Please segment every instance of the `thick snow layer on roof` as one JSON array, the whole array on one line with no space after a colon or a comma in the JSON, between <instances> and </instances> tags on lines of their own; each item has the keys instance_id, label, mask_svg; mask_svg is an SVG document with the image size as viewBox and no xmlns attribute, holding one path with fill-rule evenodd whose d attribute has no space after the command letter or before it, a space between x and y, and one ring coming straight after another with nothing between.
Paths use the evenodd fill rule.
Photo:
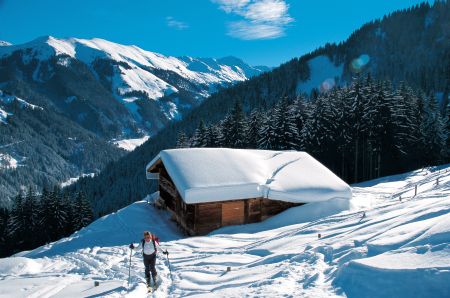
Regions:
<instances>
[{"instance_id":1,"label":"thick snow layer on roof","mask_svg":"<svg viewBox=\"0 0 450 298\"><path fill-rule=\"evenodd\" d=\"M297 203L324 201L335 198L351 199L351 188L343 181L324 166L305 152L256 150L217 148L191 148L187 149L180 149L164 150L148 164L147 169L161 159L170 176L174 182L180 194L186 203L198 203L260 197Z\"/></svg>"}]
</instances>

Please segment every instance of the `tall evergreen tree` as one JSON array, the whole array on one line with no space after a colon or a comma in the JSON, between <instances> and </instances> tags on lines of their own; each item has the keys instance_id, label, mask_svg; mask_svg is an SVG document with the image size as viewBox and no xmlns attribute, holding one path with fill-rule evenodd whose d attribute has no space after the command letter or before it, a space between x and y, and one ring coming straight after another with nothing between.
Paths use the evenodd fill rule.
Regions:
<instances>
[{"instance_id":1,"label":"tall evergreen tree","mask_svg":"<svg viewBox=\"0 0 450 298\"><path fill-rule=\"evenodd\" d=\"M8 231L7 229L8 221L10 213L8 209L4 208L0 208L0 258L7 256L10 248L9 247Z\"/></svg>"},{"instance_id":2,"label":"tall evergreen tree","mask_svg":"<svg viewBox=\"0 0 450 298\"><path fill-rule=\"evenodd\" d=\"M450 161L450 103L449 103L446 108L446 115L444 119L446 134L446 155L447 161Z\"/></svg>"},{"instance_id":3,"label":"tall evergreen tree","mask_svg":"<svg viewBox=\"0 0 450 298\"><path fill-rule=\"evenodd\" d=\"M274 123L273 125L274 145L275 149L282 150L293 150L298 148L299 136L299 132L297 128L295 114L290 103L288 99L284 98L278 102L275 106L273 110L273 119Z\"/></svg>"},{"instance_id":4,"label":"tall evergreen tree","mask_svg":"<svg viewBox=\"0 0 450 298\"><path fill-rule=\"evenodd\" d=\"M93 215L91 206L89 202L86 198L83 192L79 192L77 196L75 204L74 203L76 213L75 218L76 225L75 226L75 230L78 230L92 222L93 218Z\"/></svg>"},{"instance_id":5,"label":"tall evergreen tree","mask_svg":"<svg viewBox=\"0 0 450 298\"><path fill-rule=\"evenodd\" d=\"M23 221L23 217L24 199L21 193L20 193L15 197L13 206L9 216L7 226L8 238L13 247L12 252L24 249L25 245L23 235L26 235L27 227Z\"/></svg>"},{"instance_id":6,"label":"tall evergreen tree","mask_svg":"<svg viewBox=\"0 0 450 298\"><path fill-rule=\"evenodd\" d=\"M252 110L249 116L245 140L246 138L246 147L251 149L255 149L258 148L258 142L261 138L260 134L260 130L262 121L261 116L262 118L260 111L256 109Z\"/></svg>"},{"instance_id":7,"label":"tall evergreen tree","mask_svg":"<svg viewBox=\"0 0 450 298\"><path fill-rule=\"evenodd\" d=\"M200 120L199 125L194 134L193 138L191 142L191 147L206 147L208 142L207 129L207 128L205 125L203 120Z\"/></svg>"},{"instance_id":8,"label":"tall evergreen tree","mask_svg":"<svg viewBox=\"0 0 450 298\"><path fill-rule=\"evenodd\" d=\"M232 134L232 118L230 114L227 114L224 119L220 122L219 126L220 130L219 141L220 146L225 147L232 147L233 143Z\"/></svg>"},{"instance_id":9,"label":"tall evergreen tree","mask_svg":"<svg viewBox=\"0 0 450 298\"><path fill-rule=\"evenodd\" d=\"M39 219L38 218L38 205L35 193L30 186L23 202L22 223L27 229L28 232L26 237L24 240L24 244L27 248L31 248L36 243L39 241L38 236L39 225L38 224Z\"/></svg>"},{"instance_id":10,"label":"tall evergreen tree","mask_svg":"<svg viewBox=\"0 0 450 298\"><path fill-rule=\"evenodd\" d=\"M440 115L437 103L433 95L425 99L424 113L424 117L421 128L424 139L424 144L427 151L426 159L425 161L427 165L431 165L437 161L442 161L442 158L444 151L446 139L444 127L444 124Z\"/></svg>"},{"instance_id":11,"label":"tall evergreen tree","mask_svg":"<svg viewBox=\"0 0 450 298\"><path fill-rule=\"evenodd\" d=\"M275 142L274 129L275 131L273 116L270 112L269 110L267 113L263 113L262 116L261 127L259 131L259 134L260 138L258 142L258 149L263 149L270 150L275 149Z\"/></svg>"},{"instance_id":12,"label":"tall evergreen tree","mask_svg":"<svg viewBox=\"0 0 450 298\"><path fill-rule=\"evenodd\" d=\"M188 146L188 140L186 135L183 131L179 131L178 135L177 140L176 148L187 148Z\"/></svg>"},{"instance_id":13,"label":"tall evergreen tree","mask_svg":"<svg viewBox=\"0 0 450 298\"><path fill-rule=\"evenodd\" d=\"M246 143L245 137L246 137L245 133L247 130L247 123L243 112L241 103L237 100L230 114L230 125L229 129L227 133L230 135L226 136L230 143L230 147L235 148L244 148Z\"/></svg>"}]
</instances>

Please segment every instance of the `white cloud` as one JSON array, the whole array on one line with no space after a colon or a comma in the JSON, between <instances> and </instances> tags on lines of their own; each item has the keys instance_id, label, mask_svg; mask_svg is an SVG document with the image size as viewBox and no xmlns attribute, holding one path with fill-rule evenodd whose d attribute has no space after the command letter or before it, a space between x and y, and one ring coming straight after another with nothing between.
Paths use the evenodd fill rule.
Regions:
<instances>
[{"instance_id":1,"label":"white cloud","mask_svg":"<svg viewBox=\"0 0 450 298\"><path fill-rule=\"evenodd\" d=\"M189 26L187 23L179 21L170 16L168 16L167 18L166 16L167 25L172 28L174 28L178 30L183 30L189 28Z\"/></svg>"},{"instance_id":2,"label":"white cloud","mask_svg":"<svg viewBox=\"0 0 450 298\"><path fill-rule=\"evenodd\" d=\"M250 0L211 0L214 2L220 5L220 8L226 12L229 13L234 12L232 13L237 13L244 7L249 4Z\"/></svg>"},{"instance_id":3,"label":"white cloud","mask_svg":"<svg viewBox=\"0 0 450 298\"><path fill-rule=\"evenodd\" d=\"M272 39L277 38L284 35L284 30L281 26L268 24L255 24L250 22L242 21L232 22L228 25L229 32L228 30L228 35L241 39L245 40L266 39Z\"/></svg>"},{"instance_id":4,"label":"white cloud","mask_svg":"<svg viewBox=\"0 0 450 298\"><path fill-rule=\"evenodd\" d=\"M284 35L284 32L288 24L295 20L291 17L290 17L288 12L289 6L284 0L211 0L218 4L220 8L227 13L231 13L242 17L243 19L239 21L230 22L228 25L228 35L245 40L264 39L273 39Z\"/></svg>"}]
</instances>

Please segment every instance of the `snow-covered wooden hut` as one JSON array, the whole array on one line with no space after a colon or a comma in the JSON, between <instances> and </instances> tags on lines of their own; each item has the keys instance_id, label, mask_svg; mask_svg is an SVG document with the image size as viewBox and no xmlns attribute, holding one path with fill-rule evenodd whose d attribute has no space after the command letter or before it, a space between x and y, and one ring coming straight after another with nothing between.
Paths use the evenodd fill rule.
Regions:
<instances>
[{"instance_id":1,"label":"snow-covered wooden hut","mask_svg":"<svg viewBox=\"0 0 450 298\"><path fill-rule=\"evenodd\" d=\"M201 235L223 226L258 222L296 205L312 202L324 201L336 198L351 199L351 188L343 181L319 162L305 152L256 150L219 148L188 148L165 150L161 151L146 167L147 179L159 179L160 200L164 203L184 230L191 235Z\"/></svg>"}]
</instances>

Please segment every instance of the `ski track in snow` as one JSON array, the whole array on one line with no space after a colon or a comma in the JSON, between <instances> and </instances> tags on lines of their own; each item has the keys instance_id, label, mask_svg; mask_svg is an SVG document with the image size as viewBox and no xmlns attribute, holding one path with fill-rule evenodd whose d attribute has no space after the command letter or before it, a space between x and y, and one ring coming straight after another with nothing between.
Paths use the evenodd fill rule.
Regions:
<instances>
[{"instance_id":1,"label":"ski track in snow","mask_svg":"<svg viewBox=\"0 0 450 298\"><path fill-rule=\"evenodd\" d=\"M315 208L323 208L327 203L313 203L291 209L298 217L297 224L283 226L285 212L268 220L282 222L276 228L268 229L265 222L243 226L225 227L204 237L183 238L165 212L155 209L143 200L102 218L71 236L32 251L19 253L15 258L0 259L0 297L148 297L144 283L143 268L140 251L132 255L130 288L128 284L129 242L140 242L142 231L148 229L161 237L163 247L169 251L173 280L172 284L166 257L159 252L156 266L162 283L152 297L363 297L402 297L409 293L408 287L417 290L416 295L427 294L437 298L450 291L448 282L450 267L450 166L426 169L353 185L354 196L352 209L302 222L302 217ZM399 292L383 287L387 282L384 277L395 282ZM424 279L422 288L410 282L418 277ZM416 184L420 185L416 197L413 190ZM372 283L374 288L363 287L364 283ZM94 281L100 281L100 287L94 287Z\"/></svg>"}]
</instances>

